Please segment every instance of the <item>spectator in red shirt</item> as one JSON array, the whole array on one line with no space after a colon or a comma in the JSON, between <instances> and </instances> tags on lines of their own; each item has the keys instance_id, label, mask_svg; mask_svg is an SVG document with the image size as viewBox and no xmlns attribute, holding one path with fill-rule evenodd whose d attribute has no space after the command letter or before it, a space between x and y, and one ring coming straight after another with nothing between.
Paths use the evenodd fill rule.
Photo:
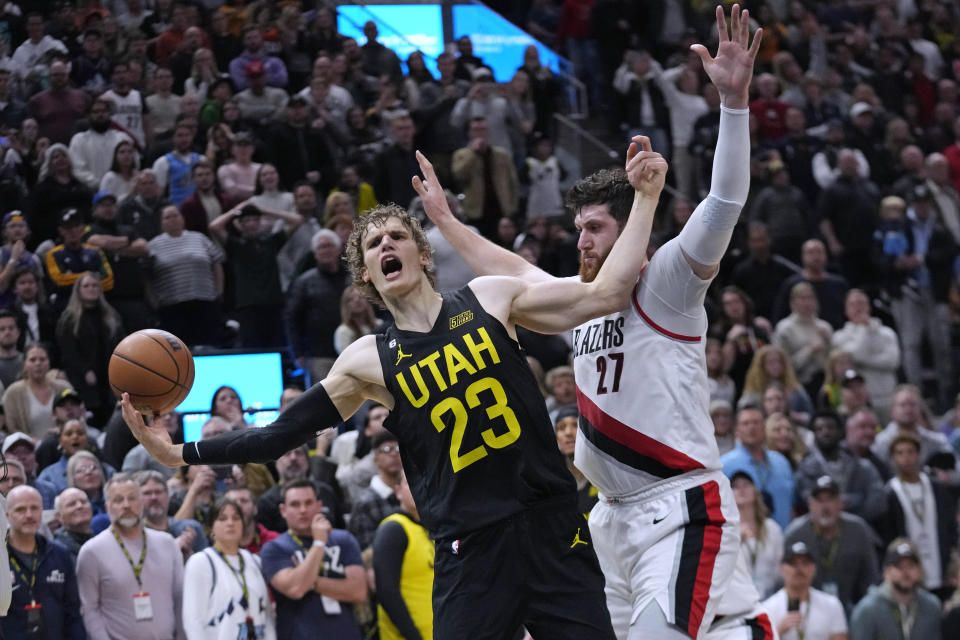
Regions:
<instances>
[{"instance_id":1,"label":"spectator in red shirt","mask_svg":"<svg viewBox=\"0 0 960 640\"><path fill-rule=\"evenodd\" d=\"M755 83L757 88L758 98L750 103L749 108L751 113L758 119L760 136L764 141L773 142L783 137L787 133L785 114L790 105L778 99L779 83L775 76L765 72L756 78Z\"/></svg>"}]
</instances>

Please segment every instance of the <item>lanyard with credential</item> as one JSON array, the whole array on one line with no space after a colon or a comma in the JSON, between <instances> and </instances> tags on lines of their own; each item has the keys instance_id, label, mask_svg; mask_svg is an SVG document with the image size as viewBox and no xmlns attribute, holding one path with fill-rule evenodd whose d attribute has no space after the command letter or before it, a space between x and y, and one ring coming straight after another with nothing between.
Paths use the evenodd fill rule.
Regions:
<instances>
[{"instance_id":1,"label":"lanyard with credential","mask_svg":"<svg viewBox=\"0 0 960 640\"><path fill-rule=\"evenodd\" d=\"M13 549L7 540L6 544L8 551L9 560L12 565L14 570L23 583L28 586L31 600L31 606L36 605L34 593L34 587L36 582L37 570L39 559L39 548L31 555L32 561L32 565L30 570L29 577L21 567L15 556Z\"/></svg>"},{"instance_id":2,"label":"lanyard with credential","mask_svg":"<svg viewBox=\"0 0 960 640\"><path fill-rule=\"evenodd\" d=\"M246 637L251 640L256 638L253 620L249 612L250 608L249 593L245 573L245 564L242 553L238 551L239 571L235 569L227 559L225 554L218 546L214 545L214 550L227 566L241 587L242 591L242 597L240 605L244 611L245 615Z\"/></svg>"},{"instance_id":3,"label":"lanyard with credential","mask_svg":"<svg viewBox=\"0 0 960 640\"><path fill-rule=\"evenodd\" d=\"M144 593L142 585L141 576L147 552L147 542L145 529L142 529L142 537L143 547L138 563L135 565L119 534L114 527L111 526L110 529L123 552L125 557L133 571L138 587L140 593Z\"/></svg>"},{"instance_id":4,"label":"lanyard with credential","mask_svg":"<svg viewBox=\"0 0 960 640\"><path fill-rule=\"evenodd\" d=\"M288 530L288 534L291 538L305 555L307 554L308 550L299 536L295 534L292 530ZM322 564L320 568L319 575L324 577L326 574L326 559Z\"/></svg>"}]
</instances>

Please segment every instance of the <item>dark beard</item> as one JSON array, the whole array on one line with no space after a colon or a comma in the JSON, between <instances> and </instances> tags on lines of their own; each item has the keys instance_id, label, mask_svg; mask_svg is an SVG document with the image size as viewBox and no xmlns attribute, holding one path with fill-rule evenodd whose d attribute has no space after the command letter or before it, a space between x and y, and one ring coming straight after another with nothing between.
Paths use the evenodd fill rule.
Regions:
<instances>
[{"instance_id":1,"label":"dark beard","mask_svg":"<svg viewBox=\"0 0 960 640\"><path fill-rule=\"evenodd\" d=\"M98 133L105 133L109 129L110 125L110 121L102 122L96 122L90 121L90 128Z\"/></svg>"}]
</instances>

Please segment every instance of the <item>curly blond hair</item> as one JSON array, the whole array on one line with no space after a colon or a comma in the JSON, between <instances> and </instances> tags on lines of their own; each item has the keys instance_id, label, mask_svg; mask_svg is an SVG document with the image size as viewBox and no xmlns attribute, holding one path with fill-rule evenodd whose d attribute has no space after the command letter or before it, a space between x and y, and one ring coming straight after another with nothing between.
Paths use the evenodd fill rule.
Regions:
<instances>
[{"instance_id":1,"label":"curly blond hair","mask_svg":"<svg viewBox=\"0 0 960 640\"><path fill-rule=\"evenodd\" d=\"M370 226L381 227L391 218L396 218L411 234L420 252L426 252L432 259L423 269L432 287L436 287L436 273L432 258L433 250L419 222L398 205L390 203L372 208L364 217L355 219L353 229L347 243L346 262L351 273L353 281L352 283L367 299L381 307L385 307L383 299L371 282L363 281L364 257L363 240Z\"/></svg>"}]
</instances>

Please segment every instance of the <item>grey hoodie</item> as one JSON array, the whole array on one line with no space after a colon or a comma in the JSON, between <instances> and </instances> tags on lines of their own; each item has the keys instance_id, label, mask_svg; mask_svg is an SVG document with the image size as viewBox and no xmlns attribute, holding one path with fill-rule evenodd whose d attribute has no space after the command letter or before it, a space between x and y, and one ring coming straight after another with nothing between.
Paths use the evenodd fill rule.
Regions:
<instances>
[{"instance_id":1,"label":"grey hoodie","mask_svg":"<svg viewBox=\"0 0 960 640\"><path fill-rule=\"evenodd\" d=\"M919 587L906 616L902 616L889 584L885 581L881 585L871 587L866 596L855 606L851 618L849 640L941 640L941 608L939 598ZM909 635L904 636L901 632L901 622L902 617L912 617L914 621Z\"/></svg>"}]
</instances>

